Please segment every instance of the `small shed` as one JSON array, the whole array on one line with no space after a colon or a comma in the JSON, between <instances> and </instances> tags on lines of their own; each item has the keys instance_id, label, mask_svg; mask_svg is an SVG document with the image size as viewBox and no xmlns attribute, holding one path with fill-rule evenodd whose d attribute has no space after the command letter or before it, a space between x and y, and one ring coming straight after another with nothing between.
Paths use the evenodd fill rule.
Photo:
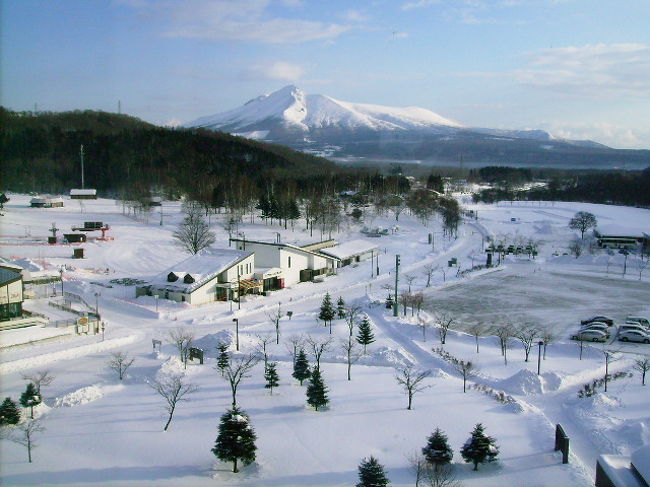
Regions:
<instances>
[{"instance_id":1,"label":"small shed","mask_svg":"<svg viewBox=\"0 0 650 487\"><path fill-rule=\"evenodd\" d=\"M30 201L30 206L36 208L45 208L64 207L64 201L60 196L44 195L34 197Z\"/></svg>"},{"instance_id":2,"label":"small shed","mask_svg":"<svg viewBox=\"0 0 650 487\"><path fill-rule=\"evenodd\" d=\"M70 199L97 199L97 189L70 189Z\"/></svg>"},{"instance_id":3,"label":"small shed","mask_svg":"<svg viewBox=\"0 0 650 487\"><path fill-rule=\"evenodd\" d=\"M342 267L369 259L378 254L378 246L367 242L365 240L357 239L334 246L329 248L323 249L320 252L338 259L338 267Z\"/></svg>"}]
</instances>

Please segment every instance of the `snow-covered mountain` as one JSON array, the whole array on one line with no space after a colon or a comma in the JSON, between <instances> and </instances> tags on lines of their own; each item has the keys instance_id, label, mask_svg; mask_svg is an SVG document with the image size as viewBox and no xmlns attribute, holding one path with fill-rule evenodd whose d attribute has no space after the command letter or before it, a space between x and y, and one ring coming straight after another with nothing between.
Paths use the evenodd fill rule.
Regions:
<instances>
[{"instance_id":1,"label":"snow-covered mountain","mask_svg":"<svg viewBox=\"0 0 650 487\"><path fill-rule=\"evenodd\" d=\"M414 107L391 107L340 101L328 96L306 94L296 86L290 85L272 93L254 98L238 108L197 119L184 125L227 132L249 138L283 144L295 149L344 161L413 161L436 164L457 164L460 159L469 165L480 166L492 164L568 167L613 167L623 163L642 164L647 158L648 151L619 151L591 141L575 141L556 138L544 130L510 130L468 127L424 108Z\"/></svg>"},{"instance_id":2,"label":"snow-covered mountain","mask_svg":"<svg viewBox=\"0 0 650 487\"><path fill-rule=\"evenodd\" d=\"M286 129L307 132L320 129L366 130L380 131L385 130L418 130L425 129L442 130L451 127L460 129L461 125L426 109L415 107L400 108L345 102L323 95L308 95L298 88L290 85L270 94L260 96L249 101L242 106L226 112L201 118L187 124L186 127L201 127L236 132L248 132L259 131L259 126L267 127L271 123L280 124Z\"/></svg>"}]
</instances>

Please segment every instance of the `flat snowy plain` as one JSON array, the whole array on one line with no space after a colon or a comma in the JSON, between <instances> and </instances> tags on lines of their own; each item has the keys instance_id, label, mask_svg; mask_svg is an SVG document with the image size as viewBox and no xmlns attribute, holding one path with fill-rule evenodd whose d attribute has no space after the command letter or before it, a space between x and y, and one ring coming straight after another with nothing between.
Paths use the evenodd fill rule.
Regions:
<instances>
[{"instance_id":1,"label":"flat snowy plain","mask_svg":"<svg viewBox=\"0 0 650 487\"><path fill-rule=\"evenodd\" d=\"M43 392L46 401L36 411L46 430L37 436L33 463L28 463L25 448L7 440L0 440L0 475L2 485L85 486L348 486L357 483L357 467L362 458L374 454L385 467L393 486L410 486L416 483L407 458L421 449L436 426L446 432L454 452L455 477L463 486L593 486L596 458L601 453L627 454L650 441L650 386L642 387L638 374L611 382L607 392L584 400L575 395L583 384L604 376L604 348L618 352L609 372L632 371L633 358L650 355L650 345L617 343L586 345L580 361L578 344L568 339L580 320L595 314L608 314L620 322L628 315L650 316L650 282L629 257L626 276L622 275L623 256L587 253L578 259L563 254L574 234L566 225L576 211L591 211L602 223L611 221L634 230L650 221L650 211L633 208L567 203L475 205L462 201L468 209L478 210L478 219L465 221L456 240L445 239L438 221L424 226L409 215L400 215L399 229L387 236L370 240L381 248L379 277L373 275L369 261L345 268L321 283L303 283L265 297L247 297L240 306L219 302L194 308L148 297L134 299L134 287L109 282L126 277L146 280L186 257L172 242L171 235L182 218L180 202L164 202L163 226L157 209L145 221L126 216L114 200L76 202L65 198L65 208L31 209L28 196L12 194L1 221L0 256L12 259L28 259L33 266L56 273L65 264L64 288L97 303L108 326L103 340L101 335L75 336L50 328L0 332L2 397L17 399L26 386L21 374L48 369L56 378ZM255 350L257 337L276 333L267 315L278 308L294 315L281 321L280 345L270 344L270 358L279 363L280 386L270 395L264 387L262 364L241 384L237 403L248 412L258 437L257 461L235 475L211 453L220 416L230 405L230 388L215 369L217 342L228 341L235 356L233 317L239 318L242 353ZM287 348L291 336L329 337L329 330L316 320L324 293L361 307L372 322L376 340L353 368L348 382L342 342L349 332L343 320L334 320L332 349L324 355L322 368L330 399L329 408L316 412L305 404L305 388L291 377L291 356ZM469 384L485 385L511 396L515 402L503 404L471 386L464 394L460 375L431 348L441 346L436 328L429 327L424 336L411 312L396 318L382 305L388 291L382 287L393 283L396 253L402 258L400 290L408 287L406 275L414 276L411 287L426 294L424 318L443 310L457 318L444 349L458 358L476 362L480 368ZM474 323L498 324L504 321L535 323L557 334L537 375L537 346L526 363L521 345L513 339L505 366L496 337L481 336L478 354L474 337L464 332ZM544 241L537 259L508 257L501 267L458 278L446 261L456 256L462 269L484 262L483 237L529 238ZM64 231L87 220L109 222L114 241L83 243L86 259L73 260L71 245L44 245L52 221ZM157 374L183 373L200 388L178 407L168 432L162 431L166 418L162 399L147 385ZM499 462L480 466L478 473L462 460L459 450L478 421L500 445ZM310 236L301 221L288 230L245 217L239 229L248 239L274 240L279 231L283 242L305 243L319 239L320 232ZM203 366L193 363L184 371L166 334L177 326L192 330L207 359ZM406 409L407 399L395 380L395 368L408 363L433 372L425 390L415 396L412 411ZM105 365L114 351L125 351L136 360L121 383ZM555 423L561 423L571 438L572 454L567 466L553 449ZM360 225L349 222L332 236L340 242L363 237ZM209 216L221 247L229 246L222 215ZM392 228L397 222L390 215L373 217L366 225ZM61 313L42 300L27 301L25 309ZM428 264L439 265L428 288L423 268ZM151 339L163 341L161 353L152 354ZM427 234L434 233L434 247L428 243Z\"/></svg>"}]
</instances>

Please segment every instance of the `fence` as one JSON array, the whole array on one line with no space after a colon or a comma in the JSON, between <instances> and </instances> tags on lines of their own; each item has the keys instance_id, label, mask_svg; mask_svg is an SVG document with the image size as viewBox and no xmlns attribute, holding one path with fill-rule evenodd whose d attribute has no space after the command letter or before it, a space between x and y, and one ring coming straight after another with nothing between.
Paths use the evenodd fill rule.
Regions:
<instances>
[{"instance_id":1,"label":"fence","mask_svg":"<svg viewBox=\"0 0 650 487\"><path fill-rule=\"evenodd\" d=\"M568 464L569 460L569 441L570 439L560 424L556 424L555 443L555 451L561 450L563 455L562 464Z\"/></svg>"}]
</instances>

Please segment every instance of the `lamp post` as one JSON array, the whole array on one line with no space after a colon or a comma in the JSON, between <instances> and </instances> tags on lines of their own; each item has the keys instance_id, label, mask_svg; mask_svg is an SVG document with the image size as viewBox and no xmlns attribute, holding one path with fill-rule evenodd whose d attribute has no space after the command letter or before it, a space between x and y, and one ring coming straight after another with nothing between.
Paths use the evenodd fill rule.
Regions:
<instances>
[{"instance_id":1,"label":"lamp post","mask_svg":"<svg viewBox=\"0 0 650 487\"><path fill-rule=\"evenodd\" d=\"M155 301L155 308L157 314L158 311L158 301L159 295L157 294L154 295Z\"/></svg>"},{"instance_id":2,"label":"lamp post","mask_svg":"<svg viewBox=\"0 0 650 487\"><path fill-rule=\"evenodd\" d=\"M102 337L102 341L104 341L105 335L105 331L107 324L106 322L102 321L101 324Z\"/></svg>"},{"instance_id":3,"label":"lamp post","mask_svg":"<svg viewBox=\"0 0 650 487\"><path fill-rule=\"evenodd\" d=\"M101 294L99 292L95 292L94 295L96 299L96 305L95 312L97 316L98 320L99 318L98 303L98 299Z\"/></svg>"},{"instance_id":4,"label":"lamp post","mask_svg":"<svg viewBox=\"0 0 650 487\"><path fill-rule=\"evenodd\" d=\"M64 269L62 265L59 270L61 283L61 294L63 301L65 301L64 297L63 278Z\"/></svg>"},{"instance_id":5,"label":"lamp post","mask_svg":"<svg viewBox=\"0 0 650 487\"><path fill-rule=\"evenodd\" d=\"M540 375L541 369L541 363L542 347L544 342L542 341L538 341L538 360L537 375Z\"/></svg>"},{"instance_id":6,"label":"lamp post","mask_svg":"<svg viewBox=\"0 0 650 487\"><path fill-rule=\"evenodd\" d=\"M236 318L233 320L235 321L236 329L236 351L239 351L239 320L240 319Z\"/></svg>"},{"instance_id":7,"label":"lamp post","mask_svg":"<svg viewBox=\"0 0 650 487\"><path fill-rule=\"evenodd\" d=\"M240 268L238 264L237 269L237 276L238 286L237 290L238 306L238 310L242 309L241 308L241 281Z\"/></svg>"}]
</instances>

